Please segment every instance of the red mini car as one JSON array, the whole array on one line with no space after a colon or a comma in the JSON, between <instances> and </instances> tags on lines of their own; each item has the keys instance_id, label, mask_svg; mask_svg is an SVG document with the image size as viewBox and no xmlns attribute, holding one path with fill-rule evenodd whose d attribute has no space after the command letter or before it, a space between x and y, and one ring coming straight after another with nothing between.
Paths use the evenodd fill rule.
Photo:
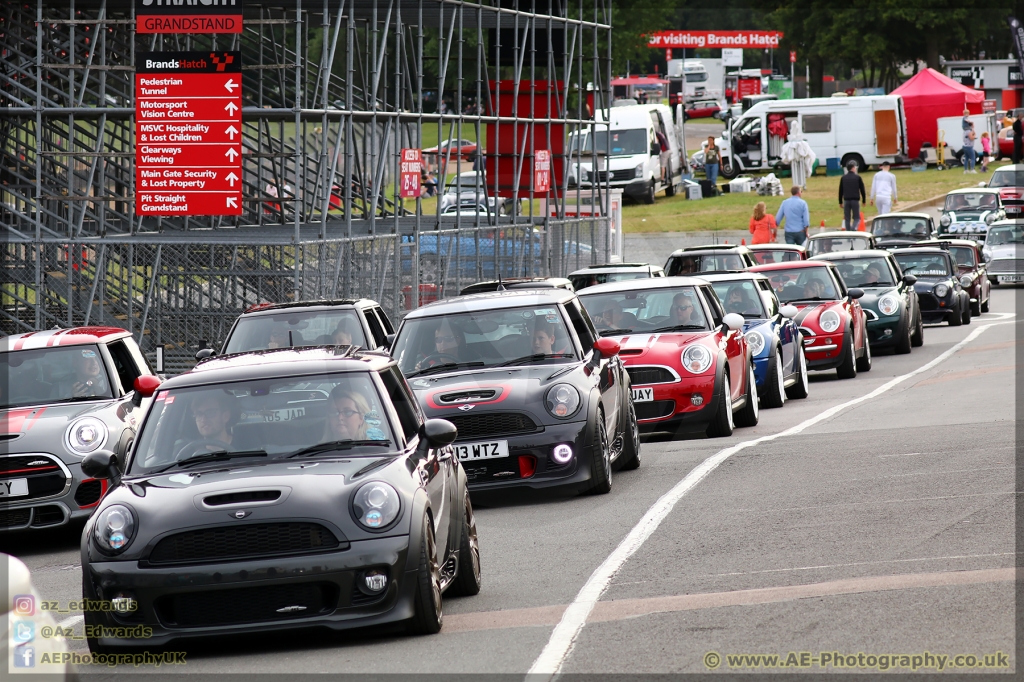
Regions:
<instances>
[{"instance_id":1,"label":"red mini car","mask_svg":"<svg viewBox=\"0 0 1024 682\"><path fill-rule=\"evenodd\" d=\"M807 253L803 246L791 244L775 243L760 244L752 245L748 247L755 261L759 264L764 264L807 260Z\"/></svg>"},{"instance_id":2,"label":"red mini car","mask_svg":"<svg viewBox=\"0 0 1024 682\"><path fill-rule=\"evenodd\" d=\"M684 114L685 120L707 118L711 118L722 109L716 100L702 100L687 104L684 108Z\"/></svg>"},{"instance_id":3,"label":"red mini car","mask_svg":"<svg viewBox=\"0 0 1024 682\"><path fill-rule=\"evenodd\" d=\"M861 289L847 289L835 265L824 261L800 261L756 266L749 270L767 275L781 303L795 305L801 311L796 318L803 336L808 369L815 370L836 369L839 378L854 378L858 372L868 372L871 367L871 353L866 334L866 315L857 300L865 294Z\"/></svg>"},{"instance_id":4,"label":"red mini car","mask_svg":"<svg viewBox=\"0 0 1024 682\"><path fill-rule=\"evenodd\" d=\"M759 411L751 352L743 333L743 317L735 314L726 315L710 284L700 278L672 277L608 283L586 288L579 296L602 336L614 337L620 344L620 357L631 380L633 401L639 426L644 431L671 431L681 435L704 431L709 437L730 436L735 426L752 426L758 423Z\"/></svg>"}]
</instances>

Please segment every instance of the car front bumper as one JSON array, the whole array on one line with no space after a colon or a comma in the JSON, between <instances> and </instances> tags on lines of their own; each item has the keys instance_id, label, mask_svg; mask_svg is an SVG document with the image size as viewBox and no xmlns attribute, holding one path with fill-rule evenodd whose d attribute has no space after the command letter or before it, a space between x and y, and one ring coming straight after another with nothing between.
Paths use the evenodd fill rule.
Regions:
<instances>
[{"instance_id":1,"label":"car front bumper","mask_svg":"<svg viewBox=\"0 0 1024 682\"><path fill-rule=\"evenodd\" d=\"M634 402L640 431L647 433L652 432L685 430L702 431L714 417L716 406L716 374L709 370L704 374L695 376L691 375L677 382L633 386L634 389L653 388L653 400L648 402ZM700 404L693 404L696 399Z\"/></svg>"},{"instance_id":2,"label":"car front bumper","mask_svg":"<svg viewBox=\"0 0 1024 682\"><path fill-rule=\"evenodd\" d=\"M844 346L845 338L844 333L837 333L831 334L822 334L812 337L805 338L804 350L808 369L824 371L836 368L842 363L845 350Z\"/></svg>"},{"instance_id":3,"label":"car front bumper","mask_svg":"<svg viewBox=\"0 0 1024 682\"><path fill-rule=\"evenodd\" d=\"M868 340L873 346L880 347L884 347L895 344L905 333L905 329L901 322L901 318L899 314L894 316L881 317L876 320L872 320L867 323L867 330Z\"/></svg>"},{"instance_id":4,"label":"car front bumper","mask_svg":"<svg viewBox=\"0 0 1024 682\"><path fill-rule=\"evenodd\" d=\"M34 452L9 452L0 456L21 458L30 457L49 460L56 468L39 474L27 473L0 474L0 478L6 480L28 478L30 495L26 497L5 497L0 505L0 533L30 530L63 526L74 520L89 518L107 488L106 482L93 479L84 479L79 463L68 463L51 454ZM41 489L47 492L38 494L32 491Z\"/></svg>"}]
</instances>

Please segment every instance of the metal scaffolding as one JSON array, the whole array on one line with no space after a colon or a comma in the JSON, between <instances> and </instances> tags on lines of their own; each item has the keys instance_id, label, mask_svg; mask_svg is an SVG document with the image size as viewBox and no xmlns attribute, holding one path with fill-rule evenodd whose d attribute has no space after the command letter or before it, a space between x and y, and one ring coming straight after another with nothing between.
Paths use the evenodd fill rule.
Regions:
<instances>
[{"instance_id":1,"label":"metal scaffolding","mask_svg":"<svg viewBox=\"0 0 1024 682\"><path fill-rule=\"evenodd\" d=\"M570 141L593 128L592 110L610 105L610 3L606 0L496 0L478 3L435 0L246 0L241 35L135 35L134 2L127 0L26 0L0 6L0 217L4 238L0 333L87 323L115 324L131 329L149 350L157 343L184 348L223 333L224 325L248 305L267 300L366 296L380 300L393 316L421 303L420 284L440 287L430 295L450 295L469 281L498 275L561 275L576 267L608 260L612 246L607 210L607 187L575 187L572 170L581 152ZM239 217L143 217L134 215L134 62L136 51L241 50L243 67L243 214ZM455 194L502 196L509 210L442 211L440 198L400 199L396 186L400 148L431 148L448 139L475 142L478 154L450 145L432 157L443 179L454 175ZM499 185L499 178L529 176L537 140L556 141L554 193L539 197L521 183ZM487 189L462 186L470 169Z\"/></svg>"}]
</instances>

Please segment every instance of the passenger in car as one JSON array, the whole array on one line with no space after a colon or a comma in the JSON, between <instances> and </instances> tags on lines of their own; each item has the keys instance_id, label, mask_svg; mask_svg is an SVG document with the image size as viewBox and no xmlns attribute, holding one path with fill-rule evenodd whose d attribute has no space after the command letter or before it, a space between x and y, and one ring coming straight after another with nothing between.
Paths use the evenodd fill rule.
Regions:
<instances>
[{"instance_id":1,"label":"passenger in car","mask_svg":"<svg viewBox=\"0 0 1024 682\"><path fill-rule=\"evenodd\" d=\"M83 349L80 354L75 354L74 364L75 380L72 386L72 396L76 397L99 396L109 395L109 387L105 373L95 350L89 349Z\"/></svg>"},{"instance_id":2,"label":"passenger in car","mask_svg":"<svg viewBox=\"0 0 1024 682\"><path fill-rule=\"evenodd\" d=\"M374 413L369 401L359 392L350 390L346 384L340 384L332 390L329 399L328 417L324 435L324 442L343 440L382 440L386 438L382 430L367 423L367 421Z\"/></svg>"}]
</instances>

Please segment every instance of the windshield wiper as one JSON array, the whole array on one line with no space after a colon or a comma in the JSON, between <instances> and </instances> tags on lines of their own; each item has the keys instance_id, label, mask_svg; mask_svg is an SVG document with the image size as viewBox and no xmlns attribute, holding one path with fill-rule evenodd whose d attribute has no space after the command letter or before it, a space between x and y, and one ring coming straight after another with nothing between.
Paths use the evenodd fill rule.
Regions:
<instances>
[{"instance_id":1,"label":"windshield wiper","mask_svg":"<svg viewBox=\"0 0 1024 682\"><path fill-rule=\"evenodd\" d=\"M257 450L230 452L224 450L220 450L192 456L184 460L176 462L168 466L158 470L153 473L160 473L175 468L186 468L203 463L229 460L234 458L251 457L267 457L266 450Z\"/></svg>"},{"instance_id":2,"label":"windshield wiper","mask_svg":"<svg viewBox=\"0 0 1024 682\"><path fill-rule=\"evenodd\" d=\"M111 396L94 395L89 396L77 396L46 401L48 403L68 403L84 401L99 400L110 400Z\"/></svg>"},{"instance_id":3,"label":"windshield wiper","mask_svg":"<svg viewBox=\"0 0 1024 682\"><path fill-rule=\"evenodd\" d=\"M406 375L406 379L418 376L456 369L470 367L483 367L485 363L478 361L473 362L453 363L445 363L415 371Z\"/></svg>"},{"instance_id":4,"label":"windshield wiper","mask_svg":"<svg viewBox=\"0 0 1024 682\"><path fill-rule=\"evenodd\" d=\"M838 299L827 297L800 297L798 298L788 299L784 302L816 301L834 301Z\"/></svg>"},{"instance_id":5,"label":"windshield wiper","mask_svg":"<svg viewBox=\"0 0 1024 682\"><path fill-rule=\"evenodd\" d=\"M660 333L684 330L705 330L705 325L687 324L682 325L678 325L662 327L651 330L650 333Z\"/></svg>"},{"instance_id":6,"label":"windshield wiper","mask_svg":"<svg viewBox=\"0 0 1024 682\"><path fill-rule=\"evenodd\" d=\"M631 329L621 328L612 329L600 330L599 333L600 336L625 335L634 331Z\"/></svg>"},{"instance_id":7,"label":"windshield wiper","mask_svg":"<svg viewBox=\"0 0 1024 682\"><path fill-rule=\"evenodd\" d=\"M346 439L321 443L302 449L287 456L291 458L313 455L331 451L349 450L355 447L367 446L386 447L391 445L391 440L356 440Z\"/></svg>"},{"instance_id":8,"label":"windshield wiper","mask_svg":"<svg viewBox=\"0 0 1024 682\"><path fill-rule=\"evenodd\" d=\"M495 366L499 367L510 366L520 364L524 364L539 360L558 358L574 357L573 353L554 353L548 354L542 353L538 353L502 362Z\"/></svg>"}]
</instances>

